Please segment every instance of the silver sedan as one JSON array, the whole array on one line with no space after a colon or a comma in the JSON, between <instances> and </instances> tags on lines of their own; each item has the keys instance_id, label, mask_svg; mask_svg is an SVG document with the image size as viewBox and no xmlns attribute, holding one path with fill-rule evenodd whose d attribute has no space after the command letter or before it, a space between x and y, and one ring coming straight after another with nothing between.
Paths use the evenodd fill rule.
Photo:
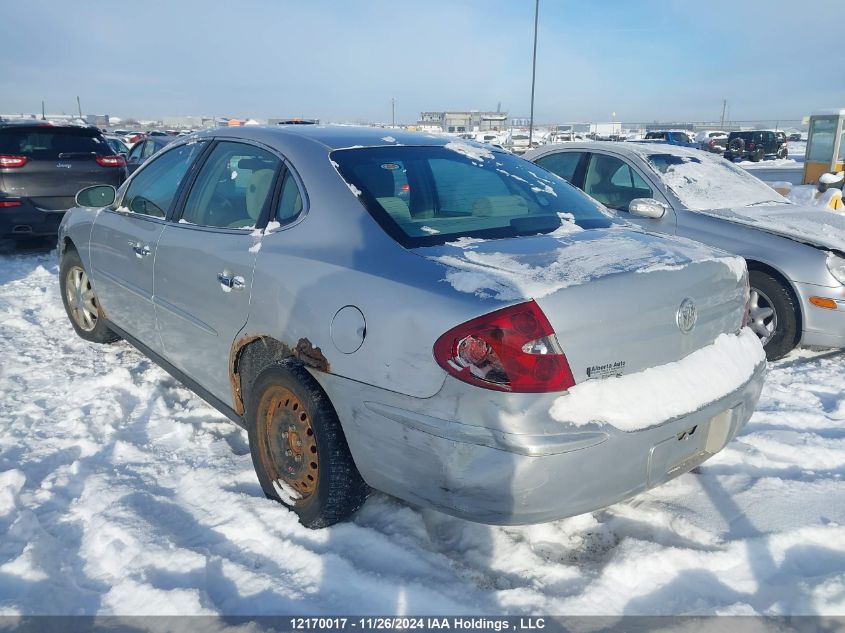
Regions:
<instances>
[{"instance_id":1,"label":"silver sedan","mask_svg":"<svg viewBox=\"0 0 845 633\"><path fill-rule=\"evenodd\" d=\"M477 521L514 524L551 520L605 506L682 474L719 451L749 419L759 396L766 367L761 345L747 327L747 272L742 259L688 240L655 236L620 221L599 204L558 177L508 153L465 142L392 130L301 125L210 130L176 141L151 158L119 189L96 187L82 190L59 228L61 294L74 330L86 340L107 344L122 337L248 431L253 462L264 493L294 510L306 526L325 526L351 515L372 488Z\"/></svg>"},{"instance_id":2,"label":"silver sedan","mask_svg":"<svg viewBox=\"0 0 845 633\"><path fill-rule=\"evenodd\" d=\"M564 178L628 220L655 232L691 238L745 257L750 272L751 292L751 326L761 339L770 360L782 357L799 344L812 347L845 347L845 217L816 208L796 206L761 181L722 158L697 151L664 144L594 143L548 146L526 153L526 158Z\"/></svg>"}]
</instances>

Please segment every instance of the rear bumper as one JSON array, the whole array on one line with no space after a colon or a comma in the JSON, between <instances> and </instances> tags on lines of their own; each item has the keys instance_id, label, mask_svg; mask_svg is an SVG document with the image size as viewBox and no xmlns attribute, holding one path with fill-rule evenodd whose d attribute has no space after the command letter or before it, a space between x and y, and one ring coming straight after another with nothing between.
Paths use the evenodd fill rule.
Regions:
<instances>
[{"instance_id":1,"label":"rear bumper","mask_svg":"<svg viewBox=\"0 0 845 633\"><path fill-rule=\"evenodd\" d=\"M0 207L0 236L4 237L15 236L25 237L32 236L57 236L58 228L66 210L46 210L38 208L25 198L20 198L21 206Z\"/></svg>"},{"instance_id":2,"label":"rear bumper","mask_svg":"<svg viewBox=\"0 0 845 633\"><path fill-rule=\"evenodd\" d=\"M578 427L553 421L547 414L555 395L478 393L452 405L457 416L443 416L443 403L454 400L462 385L449 378L440 394L426 400L413 399L334 376L314 372L338 410L357 467L368 484L389 494L473 521L509 525L544 522L588 512L622 500L685 473L718 452L749 421L760 395L766 371L765 362L759 364L749 380L735 391L694 412L644 430L627 433L606 425ZM505 426L521 432L504 431Z\"/></svg>"}]
</instances>

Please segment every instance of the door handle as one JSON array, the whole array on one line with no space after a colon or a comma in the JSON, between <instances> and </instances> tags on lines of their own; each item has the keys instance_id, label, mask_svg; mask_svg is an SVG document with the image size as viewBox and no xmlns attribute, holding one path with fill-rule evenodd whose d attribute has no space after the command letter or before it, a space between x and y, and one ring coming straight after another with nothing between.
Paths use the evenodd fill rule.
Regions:
<instances>
[{"instance_id":1,"label":"door handle","mask_svg":"<svg viewBox=\"0 0 845 633\"><path fill-rule=\"evenodd\" d=\"M225 291L232 290L242 290L245 286L245 280L242 276L234 275L228 271L225 270L217 274L217 278L219 282L224 288Z\"/></svg>"},{"instance_id":2,"label":"door handle","mask_svg":"<svg viewBox=\"0 0 845 633\"><path fill-rule=\"evenodd\" d=\"M147 256L152 253L150 247L139 242L135 242L129 241L129 243L138 258L142 258Z\"/></svg>"}]
</instances>

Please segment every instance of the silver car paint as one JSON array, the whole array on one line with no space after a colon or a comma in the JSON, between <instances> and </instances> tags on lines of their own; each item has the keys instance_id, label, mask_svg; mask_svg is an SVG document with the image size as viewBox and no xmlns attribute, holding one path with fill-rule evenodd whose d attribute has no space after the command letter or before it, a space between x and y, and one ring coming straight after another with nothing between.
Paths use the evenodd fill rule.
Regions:
<instances>
[{"instance_id":1,"label":"silver car paint","mask_svg":"<svg viewBox=\"0 0 845 633\"><path fill-rule=\"evenodd\" d=\"M548 146L527 152L524 158L532 161L559 152L587 152L612 155L630 164L652 187L656 199L669 205L666 215L661 220L634 217L623 211L618 213L621 217L655 232L686 237L744 257L747 261L760 263L778 273L785 279L797 296L800 309L802 330L800 344L806 346L845 347L845 287L830 274L825 262L827 255L824 245L799 240L732 221L728 218L689 210L665 184L659 175L644 158L643 148L624 143L593 142ZM818 294L844 302L838 310L823 309L809 304L809 298ZM671 145L662 145L659 152L672 154L675 150Z\"/></svg>"},{"instance_id":2,"label":"silver car paint","mask_svg":"<svg viewBox=\"0 0 845 633\"><path fill-rule=\"evenodd\" d=\"M667 475L665 465L691 453L706 459L741 428L751 415L762 385L766 365L762 363L744 386L689 415L639 432L621 432L605 424L579 428L550 419L548 411L557 394L510 394L481 389L450 378L433 359L432 346L439 335L462 322L518 301L500 302L457 291L444 281L444 267L421 253L403 249L377 225L332 167L328 155L332 147L383 144L378 131L338 127L325 132L295 129L245 128L207 131L204 136L248 139L272 147L292 168L306 198L305 211L295 223L254 237L250 231L218 231L160 221L138 222L118 238L95 227L115 222L113 210L70 209L60 230L60 247L69 238L80 252L108 318L147 344L234 410L239 410L238 395L227 385L238 345L269 336L292 348L304 341L323 362L308 367L336 408L358 469L371 486L412 502L425 503L466 518L493 523L522 523L549 520L598 508L641 491L694 466ZM627 371L675 360L738 326L744 300L741 284L722 263L695 262L679 270L640 274L633 270L565 289L538 300L556 328L579 381L587 365L627 355ZM700 302L703 318L696 335L686 340L674 324L677 307L691 291ZM147 260L155 260L154 292L132 294L113 280L146 279ZM225 292L215 275L226 268L245 276L245 290ZM442 145L449 140L390 131L397 143ZM138 259L127 242L148 237L154 254ZM364 329L348 307L355 306L365 322ZM356 337L364 339L356 351L348 352ZM640 233L641 239L660 243L663 239ZM254 259L252 286L247 280ZM152 231L165 231L159 242Z\"/></svg>"}]
</instances>

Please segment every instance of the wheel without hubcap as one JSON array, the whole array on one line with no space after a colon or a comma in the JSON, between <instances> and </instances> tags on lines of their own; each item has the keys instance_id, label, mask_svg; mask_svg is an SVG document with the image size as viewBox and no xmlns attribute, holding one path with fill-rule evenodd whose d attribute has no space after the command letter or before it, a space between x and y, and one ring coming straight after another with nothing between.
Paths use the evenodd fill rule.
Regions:
<instances>
[{"instance_id":1,"label":"wheel without hubcap","mask_svg":"<svg viewBox=\"0 0 845 633\"><path fill-rule=\"evenodd\" d=\"M259 452L262 465L281 499L293 504L308 497L317 487L319 469L318 450L308 411L294 393L282 386L273 386L263 393L257 409Z\"/></svg>"}]
</instances>

